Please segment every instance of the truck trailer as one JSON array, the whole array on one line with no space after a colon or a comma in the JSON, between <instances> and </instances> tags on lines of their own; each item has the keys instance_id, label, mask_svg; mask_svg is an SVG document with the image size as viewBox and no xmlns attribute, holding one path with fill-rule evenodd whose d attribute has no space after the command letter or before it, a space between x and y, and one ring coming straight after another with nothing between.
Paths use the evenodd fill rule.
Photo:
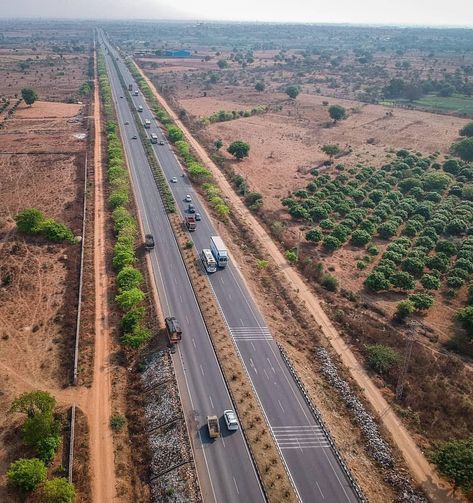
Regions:
<instances>
[{"instance_id":1,"label":"truck trailer","mask_svg":"<svg viewBox=\"0 0 473 503\"><path fill-rule=\"evenodd\" d=\"M187 229L187 230L191 232L196 230L196 220L194 215L190 214L191 215L186 215L184 219L184 223Z\"/></svg>"},{"instance_id":2,"label":"truck trailer","mask_svg":"<svg viewBox=\"0 0 473 503\"><path fill-rule=\"evenodd\" d=\"M220 236L211 236L210 243L210 248L212 252L219 267L223 268L227 266L228 260L228 252Z\"/></svg>"},{"instance_id":3,"label":"truck trailer","mask_svg":"<svg viewBox=\"0 0 473 503\"><path fill-rule=\"evenodd\" d=\"M174 316L165 318L166 329L170 345L174 345L181 341L182 337L182 331L180 326L178 322Z\"/></svg>"},{"instance_id":4,"label":"truck trailer","mask_svg":"<svg viewBox=\"0 0 473 503\"><path fill-rule=\"evenodd\" d=\"M218 438L220 435L220 427L218 417L214 415L210 416L207 416L207 424L209 435L211 439Z\"/></svg>"},{"instance_id":5,"label":"truck trailer","mask_svg":"<svg viewBox=\"0 0 473 503\"><path fill-rule=\"evenodd\" d=\"M128 85L128 90L131 91L133 90L133 85L131 84Z\"/></svg>"}]
</instances>

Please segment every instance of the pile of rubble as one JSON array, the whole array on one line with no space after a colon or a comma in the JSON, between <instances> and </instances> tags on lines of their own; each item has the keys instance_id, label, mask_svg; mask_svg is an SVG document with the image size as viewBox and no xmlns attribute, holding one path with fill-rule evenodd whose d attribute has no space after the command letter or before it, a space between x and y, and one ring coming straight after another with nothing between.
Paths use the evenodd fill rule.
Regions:
<instances>
[{"instance_id":1,"label":"pile of rubble","mask_svg":"<svg viewBox=\"0 0 473 503\"><path fill-rule=\"evenodd\" d=\"M427 501L424 497L418 494L413 488L409 479L405 476L398 473L394 466L394 460L390 446L382 437L378 427L372 416L367 412L362 402L358 399L348 383L339 376L337 368L326 349L320 347L316 349L315 353L321 363L321 368L322 372L328 381L339 393L353 417L360 427L366 439L368 448L368 452L372 458L380 464L385 470L385 480L394 487L396 488L398 495L397 502L420 503Z\"/></svg>"},{"instance_id":2,"label":"pile of rubble","mask_svg":"<svg viewBox=\"0 0 473 503\"><path fill-rule=\"evenodd\" d=\"M153 501L165 503L170 502L201 502L195 467L192 458L192 453L183 416L170 354L166 351L162 351L153 355L148 362L145 370L142 374L143 386L147 396L145 412L148 430L148 438L152 455L150 470L151 489Z\"/></svg>"}]
</instances>

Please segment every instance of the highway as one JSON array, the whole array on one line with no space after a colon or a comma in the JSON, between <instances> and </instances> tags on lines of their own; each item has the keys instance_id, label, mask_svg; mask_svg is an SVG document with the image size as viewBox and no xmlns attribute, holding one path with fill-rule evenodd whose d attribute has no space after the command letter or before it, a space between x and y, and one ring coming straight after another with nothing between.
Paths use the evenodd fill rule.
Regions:
<instances>
[{"instance_id":1,"label":"highway","mask_svg":"<svg viewBox=\"0 0 473 503\"><path fill-rule=\"evenodd\" d=\"M125 99L121 99L123 92L113 64L107 55L108 70L126 155L130 170L136 199L145 233L154 234L157 246L150 253L154 277L164 316L175 316L180 322L183 332L183 338L174 357L180 391L185 411L186 421L190 434L204 500L211 502L266 502L241 430L229 433L221 420L222 438L212 442L208 436L205 416L214 414L221 416L224 410L233 408L232 403L217 361L192 288L168 219L166 214L140 140L132 140L131 136L138 135L132 114ZM124 126L125 121L130 125Z\"/></svg>"},{"instance_id":2,"label":"highway","mask_svg":"<svg viewBox=\"0 0 473 503\"><path fill-rule=\"evenodd\" d=\"M349 481L339 464L322 429L312 414L283 360L272 336L236 265L231 258L228 266L209 276L209 280L225 320L250 378L301 501L309 503L318 502L340 503L358 501ZM185 195L190 194L197 211L201 214L203 220L197 223L197 231L190 234L198 252L203 248L210 248L210 236L219 234L186 176L182 178L183 170L166 140L145 99L141 93L132 97L135 106L143 105L142 120L151 119L152 125L147 134L156 133L159 140L165 140L165 145L153 145L158 160L167 178L177 177L179 183L169 183L182 216L187 206L184 202ZM134 123L126 99L118 99L121 123L120 128L126 131L125 143L139 143L139 140L130 140ZM150 222L156 220L157 211L156 204L148 201L148 196L151 200L156 201L157 189L146 186L143 200L138 202L141 212ZM159 258L154 265L162 273L169 263L178 261L171 254L172 247L166 235L153 230L157 243L157 250L165 246L168 251L164 261ZM137 85L120 57L117 64L126 83L133 83L135 90ZM159 295L183 295L180 281L176 282L174 276L179 272L175 269L172 274L176 292L171 292L169 288ZM186 341L182 341L180 350L186 367L190 368L190 360L198 356L187 354ZM111 82L115 93L126 93L114 75ZM135 159L142 171L150 171L146 161ZM204 410L206 405L195 395L194 403ZM204 330L198 344L208 344L203 340L206 335ZM246 498L241 497L240 501L258 501L252 497ZM140 145L133 145L133 158ZM206 366L205 373L218 372ZM140 174L138 182L144 182L145 175ZM192 334L198 329L192 320ZM131 126L124 126L123 120L129 120ZM165 225L162 221L158 226L160 230ZM189 309L185 309L183 316L189 313ZM217 499L223 503L230 499ZM199 380L205 376L197 375ZM206 454L210 449L203 449ZM212 449L218 447L216 442ZM117 53L112 49L115 58Z\"/></svg>"}]
</instances>

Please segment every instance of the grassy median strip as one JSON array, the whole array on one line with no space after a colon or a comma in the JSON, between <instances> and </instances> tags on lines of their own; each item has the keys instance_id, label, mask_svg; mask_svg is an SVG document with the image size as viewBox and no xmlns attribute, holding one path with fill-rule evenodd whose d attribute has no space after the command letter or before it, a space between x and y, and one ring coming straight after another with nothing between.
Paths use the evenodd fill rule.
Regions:
<instances>
[{"instance_id":1,"label":"grassy median strip","mask_svg":"<svg viewBox=\"0 0 473 503\"><path fill-rule=\"evenodd\" d=\"M269 502L297 502L298 500L273 438L247 374L243 368L241 360L217 305L216 301L207 278L202 272L197 255L193 247L188 247L189 237L177 215L170 215L169 217L198 302L229 391L238 413L243 431L267 497Z\"/></svg>"}]
</instances>

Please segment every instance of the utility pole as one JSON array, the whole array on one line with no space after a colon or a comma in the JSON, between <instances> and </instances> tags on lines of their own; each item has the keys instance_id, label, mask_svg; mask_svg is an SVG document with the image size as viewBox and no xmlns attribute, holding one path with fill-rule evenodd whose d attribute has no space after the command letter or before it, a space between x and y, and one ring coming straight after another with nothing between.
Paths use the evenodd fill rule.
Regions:
<instances>
[{"instance_id":1,"label":"utility pole","mask_svg":"<svg viewBox=\"0 0 473 503\"><path fill-rule=\"evenodd\" d=\"M396 401L400 401L403 393L405 377L407 373L409 367L412 350L415 334L415 327L410 327L408 331L405 350L403 363L396 387L395 398Z\"/></svg>"}]
</instances>

